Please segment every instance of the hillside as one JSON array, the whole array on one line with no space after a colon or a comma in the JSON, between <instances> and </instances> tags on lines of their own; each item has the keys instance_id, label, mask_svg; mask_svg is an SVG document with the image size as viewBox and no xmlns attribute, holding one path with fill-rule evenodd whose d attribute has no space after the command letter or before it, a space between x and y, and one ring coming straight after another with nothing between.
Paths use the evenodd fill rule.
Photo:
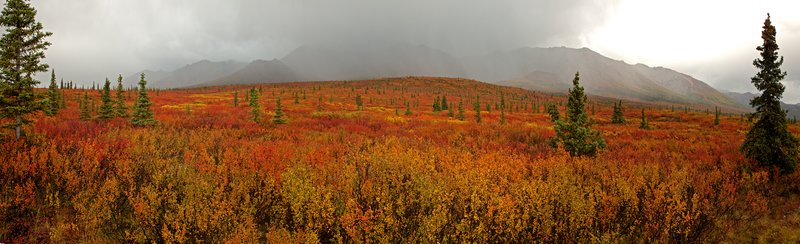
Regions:
<instances>
[{"instance_id":1,"label":"hillside","mask_svg":"<svg viewBox=\"0 0 800 244\"><path fill-rule=\"evenodd\" d=\"M197 85L213 85L236 84L248 84L267 83L288 82L301 80L297 74L288 66L279 60L273 60L269 61L261 60L257 60L252 62L243 68L229 75L217 79L211 82L204 82Z\"/></svg>"},{"instance_id":2,"label":"hillside","mask_svg":"<svg viewBox=\"0 0 800 244\"><path fill-rule=\"evenodd\" d=\"M553 92L566 92L575 72L580 72L588 94L647 102L663 102L742 110L746 108L704 83L690 76L667 68L647 66L643 64L632 65L608 58L587 48L578 49L566 48L525 48L479 56L456 58L442 51L423 46L400 43L369 43L358 47L314 46L305 46L298 48L283 58L270 61L257 60L246 66L240 63L200 62L175 71L154 81L154 87L184 87L202 85L269 83L291 81L357 80L385 77L419 76L462 77L535 90Z\"/></svg>"},{"instance_id":3,"label":"hillside","mask_svg":"<svg viewBox=\"0 0 800 244\"><path fill-rule=\"evenodd\" d=\"M159 88L172 88L193 86L205 83L209 81L213 81L232 74L244 68L246 64L234 61L222 61L218 62L206 60L202 60L185 66L175 70L167 72L163 71L156 72L148 71L144 71L148 82L148 87ZM125 81L125 85L135 85L139 80L139 73L129 76Z\"/></svg>"},{"instance_id":4,"label":"hillside","mask_svg":"<svg viewBox=\"0 0 800 244\"><path fill-rule=\"evenodd\" d=\"M156 71L150 70L144 70L137 73L129 75L123 79L123 83L125 87L129 87L136 86L140 80L140 76L142 73L145 74L146 80L148 81L148 85L152 81L160 80L165 77L170 75L170 72L161 70Z\"/></svg>"},{"instance_id":5,"label":"hillside","mask_svg":"<svg viewBox=\"0 0 800 244\"><path fill-rule=\"evenodd\" d=\"M417 76L464 77L468 72L463 69L459 60L442 51L430 48L426 46L401 43L369 43L356 48L328 46L303 46L288 55L281 60L298 72L306 80L354 80L384 77Z\"/></svg>"},{"instance_id":6,"label":"hillside","mask_svg":"<svg viewBox=\"0 0 800 244\"><path fill-rule=\"evenodd\" d=\"M732 109L741 109L740 105L705 83L685 74L661 67L650 67L643 64L631 65L621 61L610 59L587 48L575 49L561 47L559 48L525 48L479 57L471 57L465 62L477 79L495 81L501 84L509 85L531 89L564 93L570 84L575 72L579 72L588 93L603 96L650 102L661 101L686 104L699 104L707 106L716 106Z\"/></svg>"},{"instance_id":7,"label":"hillside","mask_svg":"<svg viewBox=\"0 0 800 244\"><path fill-rule=\"evenodd\" d=\"M601 131L607 147L595 157L571 157L561 148L553 149L547 141L556 134L544 104L555 104L564 115L566 97L465 79L430 77L406 77L351 81L303 82L205 87L149 93L157 126L133 127L128 118L99 119L96 112L81 120L79 97L88 96L99 102L100 93L74 89L64 89L67 107L51 118L42 113L31 114L30 139L16 140L9 135L0 136L0 186L0 234L11 243L68 242L158 242L162 240L268 242L357 242L362 241L444 243L453 240L506 240L513 243L534 243L541 240L595 242L600 235L609 242L744 242L758 238L798 233L798 202L795 196L784 196L775 188L798 189L800 172L772 181L767 170L749 165L738 149L750 124L736 116L722 116L716 126L712 114L676 110L629 101L623 102L627 124L611 124L612 101L590 96L586 112L596 130ZM272 123L279 96L287 124ZM248 91L259 91L258 107L251 107L244 98ZM449 109L434 112L432 104L439 99L447 99ZM638 128L643 106L652 129ZM130 109L136 97L135 90L122 97ZM800 129L793 123L789 127L795 135ZM364 106L355 105L358 97Z\"/></svg>"},{"instance_id":8,"label":"hillside","mask_svg":"<svg viewBox=\"0 0 800 244\"><path fill-rule=\"evenodd\" d=\"M751 107L750 102L753 98L760 94L754 94L749 92L743 93L733 92L727 91L723 93L732 99L736 101L740 104L749 108L748 111L752 112L755 111L754 108ZM800 104L788 104L781 101L781 108L787 111L787 117L790 119L800 118Z\"/></svg>"}]
</instances>

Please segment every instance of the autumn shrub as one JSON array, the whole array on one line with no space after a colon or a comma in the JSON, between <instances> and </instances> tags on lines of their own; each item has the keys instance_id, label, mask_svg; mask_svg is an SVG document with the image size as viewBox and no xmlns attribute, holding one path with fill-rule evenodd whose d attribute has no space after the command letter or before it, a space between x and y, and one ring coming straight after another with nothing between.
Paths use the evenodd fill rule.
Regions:
<instances>
[{"instance_id":1,"label":"autumn shrub","mask_svg":"<svg viewBox=\"0 0 800 244\"><path fill-rule=\"evenodd\" d=\"M362 89L371 82L334 82L265 86L264 95L313 85L310 96L324 97L326 112L314 113L316 104L304 103L284 107L292 122L281 126L258 125L249 121L249 109L230 106L230 92L250 87L168 91L152 98L154 115L160 121L157 127L136 128L120 117L103 121L80 121L74 98L67 101L69 106L52 117L38 116L28 140L16 140L7 136L0 144L0 241L5 242L371 242L492 242L515 243L548 242L718 242L780 241L781 233L790 241L794 228L771 223L767 217L789 207L800 188L799 172L770 180L775 174L748 163L733 141L742 141L745 122L727 121L707 131L708 116L648 110L653 117L679 116L681 120L650 120L656 129L644 130L601 122L594 126L606 137L607 148L592 158L571 158L565 151L548 147L546 139L555 135L547 114L508 113L505 126L498 123L498 113L485 115L482 122L452 120L423 109L408 117L379 110L352 111L352 97L346 97L351 86ZM415 92L424 105L441 95L430 93L430 85L440 86L453 100L465 86L476 92L463 94L467 104L486 88L476 83L446 79L408 78L404 80L372 81L386 88L385 98ZM189 114L163 105L189 103L200 98L209 104ZM607 119L612 114L612 106L599 106L595 119ZM508 98L536 95L508 88L500 88ZM480 94L485 101L499 100L490 91ZM69 98L83 92L65 91ZM264 104L274 104L267 95Z\"/></svg>"}]
</instances>

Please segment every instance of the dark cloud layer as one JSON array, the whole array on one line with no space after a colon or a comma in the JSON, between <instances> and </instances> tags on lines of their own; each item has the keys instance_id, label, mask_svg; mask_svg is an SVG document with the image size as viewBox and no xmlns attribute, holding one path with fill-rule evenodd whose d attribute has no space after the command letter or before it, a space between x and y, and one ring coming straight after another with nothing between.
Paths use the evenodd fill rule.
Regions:
<instances>
[{"instance_id":1,"label":"dark cloud layer","mask_svg":"<svg viewBox=\"0 0 800 244\"><path fill-rule=\"evenodd\" d=\"M573 1L535 1L513 0L477 1L442 0L438 1L418 0L393 1L353 0L330 1L319 0L277 1L160 0L114 1L99 0L70 1L33 1L39 12L39 18L46 28L54 33L47 61L65 78L83 82L88 82L119 73L127 74L144 69L172 69L201 59L250 61L256 59L280 58L299 46L312 44L355 44L374 41L392 41L426 45L444 50L456 56L472 55L527 46L558 45L580 45L580 36L600 24L614 9L614 1L577 0Z\"/></svg>"},{"instance_id":2,"label":"dark cloud layer","mask_svg":"<svg viewBox=\"0 0 800 244\"><path fill-rule=\"evenodd\" d=\"M246 62L257 59L281 58L299 46L320 44L357 47L363 43L390 41L424 45L443 50L456 56L468 56L529 46L587 46L602 52L604 48L592 43L590 35L616 15L624 0L571 0L565 1L543 0L389 0L385 1L367 0L240 0L230 1L208 0L84 0L78 1L32 0L39 13L38 18L53 35L47 61L61 77L84 84L121 74L125 76L144 69L170 70L204 59L220 61L231 60ZM700 60L687 60L681 63L649 61L653 65L666 65L698 77L719 88L737 91L753 91L752 86L747 81L755 72L749 61L756 57L756 52L752 48L732 51L722 57ZM786 35L782 47L787 60L785 69L790 72L786 97L791 101L800 101L800 80L793 73L800 71L800 47L792 43L800 43L800 36ZM800 33L800 23L782 25L779 33ZM626 50L607 50L603 53L615 58L624 58ZM49 77L43 74L40 79L44 80Z\"/></svg>"}]
</instances>

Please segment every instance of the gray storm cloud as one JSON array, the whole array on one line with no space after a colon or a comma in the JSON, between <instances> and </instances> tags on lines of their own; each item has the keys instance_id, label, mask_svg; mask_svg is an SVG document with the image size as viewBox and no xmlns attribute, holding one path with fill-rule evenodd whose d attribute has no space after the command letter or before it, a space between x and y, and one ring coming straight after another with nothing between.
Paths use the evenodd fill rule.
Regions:
<instances>
[{"instance_id":1,"label":"gray storm cloud","mask_svg":"<svg viewBox=\"0 0 800 244\"><path fill-rule=\"evenodd\" d=\"M587 36L615 15L622 1L580 0L557 1L547 0L407 0L403 1L347 0L268 0L264 1L250 0L221 1L217 0L86 0L78 1L34 0L33 5L38 9L38 18L53 35L50 41L54 44L47 52L47 61L57 72L58 76L82 84L87 84L120 74L126 76L144 69L170 70L204 59L220 61L233 60L244 62L260 59L281 58L303 45L329 45L354 48L369 42L403 42L416 45L424 45L445 51L457 57L477 55L523 47L550 46L593 47ZM718 88L736 91L754 91L748 80L755 72L749 62L758 55L753 47L746 50L736 50L725 56L701 61L688 60L670 67L695 76ZM800 71L800 44L800 36L786 36L780 44L787 59L784 67L788 72L786 97L789 102L800 102L800 76L794 74ZM800 26L788 25L779 30L779 35L800 32ZM49 76L41 74L39 80L47 80ZM620 58L608 53L611 58Z\"/></svg>"},{"instance_id":2,"label":"gray storm cloud","mask_svg":"<svg viewBox=\"0 0 800 244\"><path fill-rule=\"evenodd\" d=\"M127 74L144 69L172 69L201 59L250 61L256 59L280 58L300 46L323 44L344 45L378 41L404 42L438 48L459 57L528 46L559 45L580 45L581 35L602 23L606 16L613 13L615 2L590 0L562 1L523 1L519 0L473 1L446 0L436 1L420 0L394 1L348 0L250 1L184 0L168 1L146 0L111 1L99 0L75 1L32 1L46 29L54 33L47 60L60 76L86 84L118 73Z\"/></svg>"}]
</instances>

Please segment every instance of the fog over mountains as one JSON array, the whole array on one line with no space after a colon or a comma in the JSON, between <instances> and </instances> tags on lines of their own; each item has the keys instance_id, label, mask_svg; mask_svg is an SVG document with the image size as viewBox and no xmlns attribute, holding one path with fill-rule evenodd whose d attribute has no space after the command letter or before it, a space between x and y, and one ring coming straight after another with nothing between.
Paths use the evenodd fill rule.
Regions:
<instances>
[{"instance_id":1,"label":"fog over mountains","mask_svg":"<svg viewBox=\"0 0 800 244\"><path fill-rule=\"evenodd\" d=\"M750 108L750 101L755 97L761 95L748 92L742 93L737 92L723 91L725 95L731 98L743 106ZM800 119L800 103L796 104L789 104L781 101L781 108L787 111L787 119ZM750 111L754 111L756 110L751 108Z\"/></svg>"},{"instance_id":2,"label":"fog over mountains","mask_svg":"<svg viewBox=\"0 0 800 244\"><path fill-rule=\"evenodd\" d=\"M581 82L589 94L637 101L682 103L740 109L744 106L703 82L685 74L666 68L649 66L642 64L631 65L621 61L608 58L587 48L576 49L563 47L543 48L521 48L505 52L497 52L486 55L465 57L455 57L443 51L424 46L401 43L372 43L356 47L314 46L305 46L298 48L283 58L269 61L257 60L247 64L231 61L220 62L200 61L170 72L156 71L143 71L152 87L172 88L234 84L247 84L298 81L352 80L404 76L437 76L470 78L492 83L548 92L567 92L576 71L581 73ZM131 85L138 81L138 75L132 75L125 82Z\"/></svg>"}]
</instances>

